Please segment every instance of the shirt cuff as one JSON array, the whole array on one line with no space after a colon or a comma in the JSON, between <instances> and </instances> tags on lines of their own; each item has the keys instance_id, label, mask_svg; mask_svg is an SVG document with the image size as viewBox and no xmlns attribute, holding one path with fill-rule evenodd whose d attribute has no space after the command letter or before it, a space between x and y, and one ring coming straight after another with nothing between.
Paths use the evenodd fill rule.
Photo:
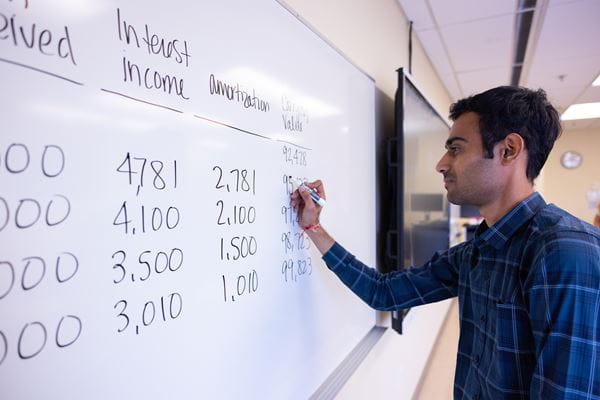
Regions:
<instances>
[{"instance_id":1,"label":"shirt cuff","mask_svg":"<svg viewBox=\"0 0 600 400\"><path fill-rule=\"evenodd\" d=\"M323 261L324 261L329 269L333 271L337 268L343 264L343 260L349 255L348 251L344 248L336 241L333 246L322 256Z\"/></svg>"}]
</instances>

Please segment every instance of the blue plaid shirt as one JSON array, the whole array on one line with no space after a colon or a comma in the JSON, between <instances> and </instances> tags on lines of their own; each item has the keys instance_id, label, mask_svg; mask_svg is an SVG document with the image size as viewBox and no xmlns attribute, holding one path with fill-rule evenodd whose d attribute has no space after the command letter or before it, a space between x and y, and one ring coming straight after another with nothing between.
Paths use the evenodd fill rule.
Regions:
<instances>
[{"instance_id":1,"label":"blue plaid shirt","mask_svg":"<svg viewBox=\"0 0 600 400\"><path fill-rule=\"evenodd\" d=\"M337 243L323 257L329 268L356 294L372 307L379 310L396 310L434 302L458 295L460 311L460 335L455 376L454 395L456 399L579 399L600 400L600 231L552 205L547 205L539 194L535 193L522 202L491 227L482 223L473 239L435 255L423 266L385 274L364 265Z\"/></svg>"}]
</instances>

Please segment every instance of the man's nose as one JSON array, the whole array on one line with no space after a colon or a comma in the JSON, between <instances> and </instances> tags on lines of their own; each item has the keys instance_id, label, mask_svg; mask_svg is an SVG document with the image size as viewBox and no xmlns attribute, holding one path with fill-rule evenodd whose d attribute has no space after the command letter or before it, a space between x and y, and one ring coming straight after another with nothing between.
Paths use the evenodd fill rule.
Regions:
<instances>
[{"instance_id":1,"label":"man's nose","mask_svg":"<svg viewBox=\"0 0 600 400\"><path fill-rule=\"evenodd\" d=\"M447 153L445 153L440 159L436 165L436 171L442 174L446 173L449 170Z\"/></svg>"}]
</instances>

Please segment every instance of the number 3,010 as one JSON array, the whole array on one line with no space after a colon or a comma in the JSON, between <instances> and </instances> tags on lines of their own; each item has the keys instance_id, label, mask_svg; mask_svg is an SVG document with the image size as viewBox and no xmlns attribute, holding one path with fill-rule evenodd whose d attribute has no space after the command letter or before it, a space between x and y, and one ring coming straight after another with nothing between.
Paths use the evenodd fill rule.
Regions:
<instances>
[{"instance_id":1,"label":"number 3,010","mask_svg":"<svg viewBox=\"0 0 600 400\"><path fill-rule=\"evenodd\" d=\"M161 296L160 301L160 309L163 322L169 319L176 319L181 315L183 306L182 297L179 293L175 292L167 296ZM157 312L156 305L153 301L147 301L144 305L141 315L141 320L142 326L146 327L150 325L155 321ZM130 326L131 320L129 316L126 312L129 303L125 300L120 300L112 307L116 310L120 308L120 312L116 316L122 319L123 323L122 327L117 329L117 333L122 333ZM136 334L140 334L140 324L135 324L135 330ZM165 297L169 298L168 310L166 309L165 302Z\"/></svg>"}]
</instances>

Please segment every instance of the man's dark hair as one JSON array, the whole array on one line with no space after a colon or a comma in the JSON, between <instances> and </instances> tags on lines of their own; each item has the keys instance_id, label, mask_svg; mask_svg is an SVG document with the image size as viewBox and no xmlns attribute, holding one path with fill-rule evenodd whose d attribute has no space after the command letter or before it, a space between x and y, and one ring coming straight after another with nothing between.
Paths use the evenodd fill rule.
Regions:
<instances>
[{"instance_id":1,"label":"man's dark hair","mask_svg":"<svg viewBox=\"0 0 600 400\"><path fill-rule=\"evenodd\" d=\"M475 112L479 118L479 127L487 158L493 158L493 147L511 133L518 133L524 140L528 155L528 159L526 175L531 183L537 177L561 131L561 127L558 113L548 100L546 94L542 89L532 90L523 87L501 86L460 100L450 106L450 119L454 121L466 112Z\"/></svg>"}]
</instances>

